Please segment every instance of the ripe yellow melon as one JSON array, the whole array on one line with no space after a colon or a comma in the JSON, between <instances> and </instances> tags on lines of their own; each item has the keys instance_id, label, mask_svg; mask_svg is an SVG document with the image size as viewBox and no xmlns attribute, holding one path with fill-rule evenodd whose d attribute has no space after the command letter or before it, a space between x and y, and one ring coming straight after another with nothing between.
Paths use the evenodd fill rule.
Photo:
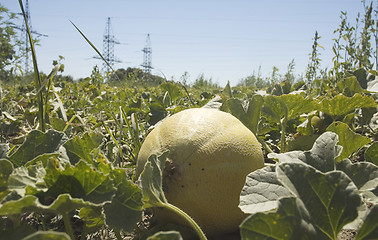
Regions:
<instances>
[{"instance_id":1,"label":"ripe yellow melon","mask_svg":"<svg viewBox=\"0 0 378 240\"><path fill-rule=\"evenodd\" d=\"M236 118L230 114L218 110L202 108L195 108L182 111L166 119L152 131L147 136L139 152L136 170L136 176L140 175L149 156L153 154L159 155L169 149L169 153L163 175L163 188L168 202L180 208L192 217L199 225L207 235L220 235L237 230L239 225L246 216L238 207L240 193L245 182L246 175L255 170L264 167L264 162L261 147L253 133ZM177 222L182 222L167 209L157 209L156 215L159 220Z\"/></svg>"}]
</instances>

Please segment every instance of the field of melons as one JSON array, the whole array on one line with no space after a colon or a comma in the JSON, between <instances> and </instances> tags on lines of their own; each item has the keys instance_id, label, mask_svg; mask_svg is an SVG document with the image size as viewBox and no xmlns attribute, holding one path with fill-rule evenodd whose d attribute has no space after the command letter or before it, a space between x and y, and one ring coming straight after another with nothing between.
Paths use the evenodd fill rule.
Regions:
<instances>
[{"instance_id":1,"label":"field of melons","mask_svg":"<svg viewBox=\"0 0 378 240\"><path fill-rule=\"evenodd\" d=\"M245 127L233 131L227 130L228 119L218 118L217 122L225 121L225 125L215 130L217 134L225 136L208 140L214 142L230 139L238 133L232 142L245 133L252 132L256 137L255 143L264 155L265 166L249 173L240 194L238 207L245 213L245 218L239 224L242 239L257 239L261 238L294 239L301 235L305 239L337 239L337 235L345 228L359 233L356 239L370 239L366 236L377 236L378 154L377 131L377 95L360 85L370 86L377 80L367 81L365 70L358 70L333 86L298 90L291 86L288 91L278 95L257 93L245 87L217 89L206 92L189 87L185 89L179 83L165 82L155 87L143 88L114 87L107 84L95 84L91 78L78 82L52 81L46 85L43 95L44 131L39 120L38 100L34 84L13 86L3 86L2 91L0 208L2 235L10 239L21 239L28 236L33 239L77 239L102 239L106 237L122 239L127 236L137 239L179 239L179 233L186 239L197 236L190 224L197 219L160 223L154 219L151 208L166 208L176 214L164 194L164 167L168 155L158 150L147 159L148 165L138 179L135 173L139 152L147 135L165 118L183 110L195 108L217 109L234 115ZM217 184L224 184L226 190L233 180L228 178L220 182L211 182L205 191L191 192L198 201L205 200L213 189L218 189ZM215 167L219 162L228 162L224 171L233 171L233 166L238 149L231 148L227 159L213 159L207 168ZM174 141L188 123L182 123L165 141ZM218 151L219 146L206 148L201 154L209 154L200 161L206 161L210 153ZM183 211L194 212L189 205L198 206L200 202L191 202ZM218 178L217 171L209 171L207 179ZM198 157L199 148L185 149ZM221 192L218 201L228 198L227 192ZM202 210L203 216L219 210L209 208L208 212ZM202 112L195 112L183 119L196 117ZM202 123L197 122L190 128L195 128ZM255 156L247 161L257 161ZM212 125L205 125L202 132ZM168 124L162 134L172 125ZM191 136L184 135L189 142Z\"/></svg>"},{"instance_id":2,"label":"field of melons","mask_svg":"<svg viewBox=\"0 0 378 240\"><path fill-rule=\"evenodd\" d=\"M230 239L378 239L378 74L370 60L357 55L342 59L340 53L346 49L335 44L335 67L327 74L317 75L316 58L309 66L307 81L291 81L269 82L263 88L246 84L218 87L205 81L202 87L188 86L184 83L149 77L134 77L131 84L118 79L106 82L96 67L90 77L74 82L55 75L61 67L57 64L49 76L39 74L35 64L33 82L2 83L0 91L0 239ZM315 46L312 57L317 58Z\"/></svg>"}]
</instances>

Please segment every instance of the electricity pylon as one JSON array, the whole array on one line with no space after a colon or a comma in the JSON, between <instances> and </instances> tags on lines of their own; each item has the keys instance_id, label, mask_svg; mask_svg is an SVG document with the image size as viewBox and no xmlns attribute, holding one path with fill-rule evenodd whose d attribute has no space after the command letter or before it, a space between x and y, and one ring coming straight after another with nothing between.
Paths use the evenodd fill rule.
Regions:
<instances>
[{"instance_id":1,"label":"electricity pylon","mask_svg":"<svg viewBox=\"0 0 378 240\"><path fill-rule=\"evenodd\" d=\"M110 18L108 16L105 31L103 37L103 56L108 63L113 69L115 62L120 63L121 61L115 58L114 53L114 45L117 44L121 44L115 38L114 33L113 35ZM103 65L103 72L108 73L112 71L110 67L104 62ZM95 58L99 59L100 58L96 56Z\"/></svg>"},{"instance_id":2,"label":"electricity pylon","mask_svg":"<svg viewBox=\"0 0 378 240\"><path fill-rule=\"evenodd\" d=\"M145 46L142 50L142 51L144 54L143 59L143 63L140 65L143 67L143 71L146 73L150 73L152 68L152 52L150 38L150 34L147 34L147 37Z\"/></svg>"}]
</instances>

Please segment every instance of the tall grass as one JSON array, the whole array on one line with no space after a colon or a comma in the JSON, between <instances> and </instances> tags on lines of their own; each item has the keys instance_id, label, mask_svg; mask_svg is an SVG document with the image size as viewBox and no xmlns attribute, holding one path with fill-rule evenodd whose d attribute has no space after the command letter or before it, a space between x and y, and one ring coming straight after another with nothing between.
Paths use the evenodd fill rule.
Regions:
<instances>
[{"instance_id":1,"label":"tall grass","mask_svg":"<svg viewBox=\"0 0 378 240\"><path fill-rule=\"evenodd\" d=\"M41 82L41 78L39 73L36 55L34 44L31 34L27 19L22 2L21 0L18 0L22 13L24 19L27 32L29 38L29 42L31 50L32 60L33 58L34 75L34 79L37 90L38 88L37 94L38 110L39 108L38 114L40 129L44 132L46 127L46 123L45 119L44 108L43 93L42 89L43 87Z\"/></svg>"},{"instance_id":2,"label":"tall grass","mask_svg":"<svg viewBox=\"0 0 378 240\"><path fill-rule=\"evenodd\" d=\"M71 23L82 36L87 42L95 51L107 65L112 71L112 74L114 74L119 82L120 80L116 72L111 65L100 52L85 35L72 21L70 21Z\"/></svg>"}]
</instances>

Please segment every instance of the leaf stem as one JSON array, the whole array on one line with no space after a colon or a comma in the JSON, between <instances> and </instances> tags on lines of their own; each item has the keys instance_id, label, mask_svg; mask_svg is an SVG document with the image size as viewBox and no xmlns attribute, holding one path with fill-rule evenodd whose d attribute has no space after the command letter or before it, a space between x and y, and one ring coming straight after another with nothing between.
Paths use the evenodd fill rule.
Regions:
<instances>
[{"instance_id":1,"label":"leaf stem","mask_svg":"<svg viewBox=\"0 0 378 240\"><path fill-rule=\"evenodd\" d=\"M190 225L195 231L201 240L207 240L207 239L204 233L197 223L186 213L179 208L167 202L168 203L163 203L163 206L168 209L183 217Z\"/></svg>"},{"instance_id":2,"label":"leaf stem","mask_svg":"<svg viewBox=\"0 0 378 240\"><path fill-rule=\"evenodd\" d=\"M115 229L113 229L116 236L117 240L122 240L123 239L121 235L119 230Z\"/></svg>"},{"instance_id":3,"label":"leaf stem","mask_svg":"<svg viewBox=\"0 0 378 240\"><path fill-rule=\"evenodd\" d=\"M284 117L281 122L281 133L280 148L280 152L282 153L286 152L286 129L287 121L287 117Z\"/></svg>"},{"instance_id":4,"label":"leaf stem","mask_svg":"<svg viewBox=\"0 0 378 240\"><path fill-rule=\"evenodd\" d=\"M67 233L70 237L73 240L75 239L72 227L70 223L70 219L67 213L63 213L62 215L64 223L65 229Z\"/></svg>"},{"instance_id":5,"label":"leaf stem","mask_svg":"<svg viewBox=\"0 0 378 240\"><path fill-rule=\"evenodd\" d=\"M267 153L273 153L273 151L264 140L257 136L256 137L258 141L259 141L263 148L266 152Z\"/></svg>"}]
</instances>

